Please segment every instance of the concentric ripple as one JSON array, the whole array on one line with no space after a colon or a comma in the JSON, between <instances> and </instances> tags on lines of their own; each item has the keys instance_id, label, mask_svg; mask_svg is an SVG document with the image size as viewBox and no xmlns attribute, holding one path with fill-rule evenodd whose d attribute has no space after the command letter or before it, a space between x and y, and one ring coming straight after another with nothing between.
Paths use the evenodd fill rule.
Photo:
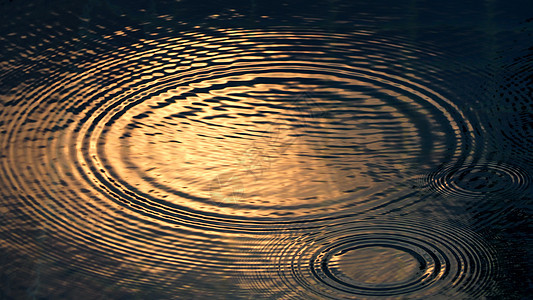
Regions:
<instances>
[{"instance_id":1,"label":"concentric ripple","mask_svg":"<svg viewBox=\"0 0 533 300\"><path fill-rule=\"evenodd\" d=\"M258 252L267 259L272 268L254 272L253 278L248 281L245 274L241 284L246 287L248 282L254 283L251 288L267 297L282 298L372 299L376 298L399 299L425 299L442 297L444 299L477 299L495 292L498 288L492 278L497 275L497 262L493 252L483 239L467 229L454 227L433 222L429 225L422 223L418 220L392 219L350 222L324 228L320 233L304 234L300 237L293 236L271 240L260 246Z\"/></svg>"},{"instance_id":2,"label":"concentric ripple","mask_svg":"<svg viewBox=\"0 0 533 300\"><path fill-rule=\"evenodd\" d=\"M411 192L401 184L422 170L446 160L458 160L471 155L473 141L469 119L448 99L450 93L445 88L428 86L419 76L438 73L428 67L428 74L416 74L421 56L438 56L427 49L416 49L401 42L380 37L378 42L372 33L363 31L350 34L292 31L206 30L205 32L183 32L180 37L142 40L129 46L121 46L112 53L97 53L80 63L74 72L51 73L48 77L20 87L17 95L25 95L8 103L8 108L3 115L17 121L9 124L3 146L8 149L6 181L20 182L23 190L40 191L43 187L21 178L40 178L63 186L59 194L57 189L46 192L54 199L63 199L65 194L75 195L61 203L78 206L69 199L88 198L106 199L140 215L175 222L223 223L228 227L322 219L333 214L364 213L397 201ZM18 104L9 117L9 103ZM45 165L35 170L35 161Z\"/></svg>"},{"instance_id":3,"label":"concentric ripple","mask_svg":"<svg viewBox=\"0 0 533 300\"><path fill-rule=\"evenodd\" d=\"M497 196L504 197L517 197L531 191L531 180L526 172L519 167L502 164L479 164L481 165L463 166L456 167L447 165L428 175L427 182L431 184L433 189L442 194L453 197L472 198L476 199L489 196L493 197Z\"/></svg>"},{"instance_id":4,"label":"concentric ripple","mask_svg":"<svg viewBox=\"0 0 533 300\"><path fill-rule=\"evenodd\" d=\"M432 193L442 196L444 200L454 204L454 206L463 206L469 211L474 214L483 214L486 220L499 216L510 207L523 204L529 200L533 190L532 185L532 180L529 173L521 167L502 163L480 163L475 165L445 165L430 173L420 181L420 186Z\"/></svg>"}]
</instances>

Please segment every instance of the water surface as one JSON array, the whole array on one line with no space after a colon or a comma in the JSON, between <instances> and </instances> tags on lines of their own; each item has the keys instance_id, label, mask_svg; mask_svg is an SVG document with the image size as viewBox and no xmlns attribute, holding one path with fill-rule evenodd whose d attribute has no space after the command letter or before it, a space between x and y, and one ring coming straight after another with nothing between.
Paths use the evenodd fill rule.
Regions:
<instances>
[{"instance_id":1,"label":"water surface","mask_svg":"<svg viewBox=\"0 0 533 300\"><path fill-rule=\"evenodd\" d=\"M8 299L118 299L122 298L185 299L197 298L252 299L525 299L531 290L529 222L532 190L531 15L532 6L520 1L488 1L472 4L407 2L356 3L345 1L312 4L296 1L274 4L256 2L204 3L160 1L140 4L100 1L56 3L12 1L0 4L6 23L0 26L0 177L1 296Z\"/></svg>"}]
</instances>

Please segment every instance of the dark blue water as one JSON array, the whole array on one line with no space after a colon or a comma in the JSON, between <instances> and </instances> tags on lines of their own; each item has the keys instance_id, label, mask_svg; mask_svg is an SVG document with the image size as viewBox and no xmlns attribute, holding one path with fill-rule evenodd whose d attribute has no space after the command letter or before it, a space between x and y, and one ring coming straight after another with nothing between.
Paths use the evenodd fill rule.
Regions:
<instances>
[{"instance_id":1,"label":"dark blue water","mask_svg":"<svg viewBox=\"0 0 533 300\"><path fill-rule=\"evenodd\" d=\"M532 293L531 231L533 143L533 4L526 1L425 2L421 1L233 2L197 1L12 1L1 1L0 52L0 299L528 299Z\"/></svg>"}]
</instances>

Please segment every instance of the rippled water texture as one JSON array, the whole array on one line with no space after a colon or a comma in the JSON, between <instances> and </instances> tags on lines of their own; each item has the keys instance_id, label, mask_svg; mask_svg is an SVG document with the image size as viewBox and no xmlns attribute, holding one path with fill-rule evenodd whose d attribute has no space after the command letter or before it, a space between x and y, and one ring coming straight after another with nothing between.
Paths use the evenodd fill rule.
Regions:
<instances>
[{"instance_id":1,"label":"rippled water texture","mask_svg":"<svg viewBox=\"0 0 533 300\"><path fill-rule=\"evenodd\" d=\"M2 3L1 11L12 16L0 29L0 246L0 289L2 298L93 299L97 298L184 299L199 298L252 299L525 299L531 288L530 223L532 179L531 16L523 15L526 4L492 1L456 10L452 4L339 3L304 5L296 1L282 5L250 2L219 7L217 3L161 2L134 4L91 1L74 4L29 4L15 1Z\"/></svg>"}]
</instances>

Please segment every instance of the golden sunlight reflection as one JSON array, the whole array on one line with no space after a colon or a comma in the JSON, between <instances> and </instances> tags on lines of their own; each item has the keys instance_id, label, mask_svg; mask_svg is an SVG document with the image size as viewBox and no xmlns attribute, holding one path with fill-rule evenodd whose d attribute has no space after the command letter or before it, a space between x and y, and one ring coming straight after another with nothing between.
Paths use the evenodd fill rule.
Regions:
<instances>
[{"instance_id":1,"label":"golden sunlight reflection","mask_svg":"<svg viewBox=\"0 0 533 300\"><path fill-rule=\"evenodd\" d=\"M386 165L397 173L401 173L401 164L386 161L386 157L402 158L378 149L387 149L388 133L382 129L388 127L407 140L417 141L417 132L404 122L379 126L373 119L388 115L401 119L402 115L383 101L363 94L314 84L301 84L295 78L319 81L341 80L335 76L286 72L266 72L259 75L252 73L233 78L205 80L173 89L169 92L155 96L130 108L113 121L113 131L103 131L100 138L102 166L124 183L134 183L133 188L143 194L197 210L245 216L253 212L256 217L276 215L281 207L290 208L292 214L319 212L332 209L344 201L342 196L354 193L365 195L379 186L372 177L372 165ZM356 109L360 119L349 118L355 109L330 111L336 106L338 92L344 97L359 99ZM272 79L283 80L283 84L258 83L249 85L225 86L230 79L237 82L249 82ZM313 99L306 90L329 95L329 98ZM405 142L395 138L396 147ZM328 125L332 121L340 122L338 126ZM209 91L189 93L192 89ZM379 180L388 180L386 175Z\"/></svg>"}]
</instances>

